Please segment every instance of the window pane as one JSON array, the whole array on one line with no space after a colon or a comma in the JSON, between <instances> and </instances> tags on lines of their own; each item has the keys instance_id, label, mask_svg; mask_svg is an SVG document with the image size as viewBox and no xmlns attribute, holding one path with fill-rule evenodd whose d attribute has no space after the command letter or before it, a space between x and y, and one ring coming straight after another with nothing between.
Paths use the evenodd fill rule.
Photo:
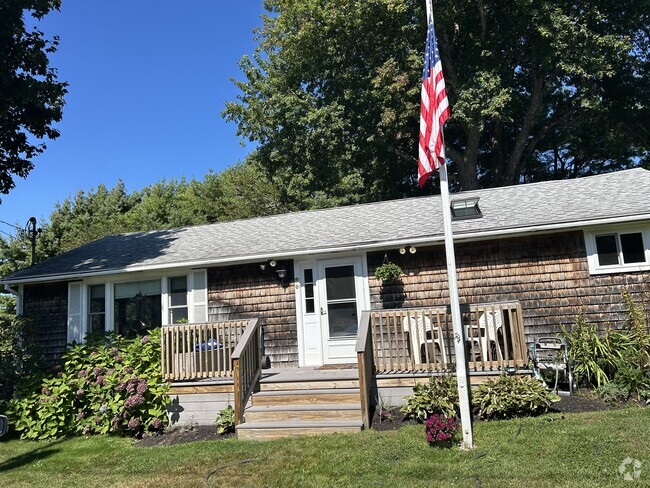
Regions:
<instances>
[{"instance_id":1,"label":"window pane","mask_svg":"<svg viewBox=\"0 0 650 488\"><path fill-rule=\"evenodd\" d=\"M339 337L352 336L356 335L358 323L356 309L356 302L351 302L347 303L328 304L329 326L330 337Z\"/></svg>"},{"instance_id":2,"label":"window pane","mask_svg":"<svg viewBox=\"0 0 650 488\"><path fill-rule=\"evenodd\" d=\"M184 275L179 277L175 277L169 278L169 293L187 292L187 279Z\"/></svg>"},{"instance_id":3,"label":"window pane","mask_svg":"<svg viewBox=\"0 0 650 488\"><path fill-rule=\"evenodd\" d=\"M186 306L187 304L187 295L186 291L181 293L174 293L170 294L170 306L174 307L179 306Z\"/></svg>"},{"instance_id":4,"label":"window pane","mask_svg":"<svg viewBox=\"0 0 650 488\"><path fill-rule=\"evenodd\" d=\"M114 288L115 299L119 299L140 296L161 295L161 280L150 280L146 281L116 284Z\"/></svg>"},{"instance_id":5,"label":"window pane","mask_svg":"<svg viewBox=\"0 0 650 488\"><path fill-rule=\"evenodd\" d=\"M305 269L304 272L304 282L307 283L313 283L313 273L312 269Z\"/></svg>"},{"instance_id":6,"label":"window pane","mask_svg":"<svg viewBox=\"0 0 650 488\"><path fill-rule=\"evenodd\" d=\"M92 285L89 287L90 291L90 295L91 299L100 298L104 299L105 295L105 286L102 284L98 285Z\"/></svg>"},{"instance_id":7,"label":"window pane","mask_svg":"<svg viewBox=\"0 0 650 488\"><path fill-rule=\"evenodd\" d=\"M161 311L161 294L146 296L141 295L123 298L116 298L114 302L115 324L116 330L122 335L128 337L133 337L145 334L147 329L160 327L162 322Z\"/></svg>"},{"instance_id":8,"label":"window pane","mask_svg":"<svg viewBox=\"0 0 650 488\"><path fill-rule=\"evenodd\" d=\"M616 235L612 234L613 235L606 235L596 236L596 243L599 265L603 266L606 265L614 265L619 264L616 240Z\"/></svg>"},{"instance_id":9,"label":"window pane","mask_svg":"<svg viewBox=\"0 0 650 488\"><path fill-rule=\"evenodd\" d=\"M89 325L88 332L92 334L103 334L105 331L105 314L99 314L95 315L89 315Z\"/></svg>"},{"instance_id":10,"label":"window pane","mask_svg":"<svg viewBox=\"0 0 650 488\"><path fill-rule=\"evenodd\" d=\"M645 252L642 233L632 233L628 234L620 234L620 239L624 263L636 263L645 262Z\"/></svg>"},{"instance_id":11,"label":"window pane","mask_svg":"<svg viewBox=\"0 0 650 488\"><path fill-rule=\"evenodd\" d=\"M353 299L356 297L355 292L355 283L354 266L350 265L345 266L331 267L325 269L326 279L326 287L328 300Z\"/></svg>"},{"instance_id":12,"label":"window pane","mask_svg":"<svg viewBox=\"0 0 650 488\"><path fill-rule=\"evenodd\" d=\"M175 308L170 310L170 318L172 324L185 323L188 321L188 311L187 307L182 307L180 308Z\"/></svg>"},{"instance_id":13,"label":"window pane","mask_svg":"<svg viewBox=\"0 0 650 488\"><path fill-rule=\"evenodd\" d=\"M306 313L314 313L315 311L315 306L314 299L312 298L307 298L305 302Z\"/></svg>"},{"instance_id":14,"label":"window pane","mask_svg":"<svg viewBox=\"0 0 650 488\"><path fill-rule=\"evenodd\" d=\"M314 296L314 285L310 283L305 285L305 297L308 298L313 298Z\"/></svg>"}]
</instances>

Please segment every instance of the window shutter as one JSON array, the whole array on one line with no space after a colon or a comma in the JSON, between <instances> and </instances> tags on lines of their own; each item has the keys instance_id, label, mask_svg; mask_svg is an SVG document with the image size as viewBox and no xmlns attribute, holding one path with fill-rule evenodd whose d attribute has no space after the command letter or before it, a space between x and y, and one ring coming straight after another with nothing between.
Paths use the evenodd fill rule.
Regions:
<instances>
[{"instance_id":1,"label":"window shutter","mask_svg":"<svg viewBox=\"0 0 650 488\"><path fill-rule=\"evenodd\" d=\"M68 310L67 333L67 339L68 343L75 341L79 343L83 340L82 319L82 283L69 283L68 290Z\"/></svg>"},{"instance_id":2,"label":"window shutter","mask_svg":"<svg viewBox=\"0 0 650 488\"><path fill-rule=\"evenodd\" d=\"M206 268L201 270L196 270L192 272L192 297L193 323L206 323L208 320L208 304L207 281L207 272Z\"/></svg>"}]
</instances>

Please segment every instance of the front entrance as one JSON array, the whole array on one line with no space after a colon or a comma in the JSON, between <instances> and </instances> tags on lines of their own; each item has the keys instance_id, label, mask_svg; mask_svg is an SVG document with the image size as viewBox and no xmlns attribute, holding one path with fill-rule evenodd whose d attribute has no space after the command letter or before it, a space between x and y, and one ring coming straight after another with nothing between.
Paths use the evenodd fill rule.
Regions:
<instances>
[{"instance_id":1,"label":"front entrance","mask_svg":"<svg viewBox=\"0 0 650 488\"><path fill-rule=\"evenodd\" d=\"M351 363L356 362L356 337L361 310L369 309L369 296L367 284L367 273L364 256L357 256L347 258L327 259L296 263L296 270L298 274L297 297L300 361L300 366L313 365Z\"/></svg>"}]
</instances>

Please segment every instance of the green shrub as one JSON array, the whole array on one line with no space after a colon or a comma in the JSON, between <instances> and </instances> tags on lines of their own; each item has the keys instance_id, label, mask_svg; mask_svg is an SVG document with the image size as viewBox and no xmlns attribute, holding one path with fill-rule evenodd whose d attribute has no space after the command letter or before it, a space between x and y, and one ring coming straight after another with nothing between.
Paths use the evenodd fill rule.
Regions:
<instances>
[{"instance_id":1,"label":"green shrub","mask_svg":"<svg viewBox=\"0 0 650 488\"><path fill-rule=\"evenodd\" d=\"M413 394L405 398L407 404L399 410L405 414L407 418L412 418L422 422L426 421L432 414L441 414L449 417L453 417L457 415L459 408L459 402L458 391L455 379L451 376L438 376L436 377L431 377L428 383L415 385Z\"/></svg>"},{"instance_id":2,"label":"green shrub","mask_svg":"<svg viewBox=\"0 0 650 488\"><path fill-rule=\"evenodd\" d=\"M606 401L613 404L618 403L625 401L629 398L630 392L628 387L619 383L615 381L613 381L603 385L596 390L599 395Z\"/></svg>"},{"instance_id":3,"label":"green shrub","mask_svg":"<svg viewBox=\"0 0 650 488\"><path fill-rule=\"evenodd\" d=\"M473 403L480 417L488 419L504 419L514 417L537 415L547 412L551 404L560 400L558 396L554 394L541 382L529 376L502 376L495 380L489 380L476 388L473 392Z\"/></svg>"},{"instance_id":4,"label":"green shrub","mask_svg":"<svg viewBox=\"0 0 650 488\"><path fill-rule=\"evenodd\" d=\"M624 349L629 345L630 341L626 335L618 331L611 331L606 335L599 334L596 327L588 322L584 313L580 313L570 331L562 327L561 335L567 340L569 358L572 362L574 375L577 383L584 383L599 387L609 381L613 376L617 360Z\"/></svg>"},{"instance_id":5,"label":"green shrub","mask_svg":"<svg viewBox=\"0 0 650 488\"><path fill-rule=\"evenodd\" d=\"M235 413L233 407L230 405L220 411L217 415L215 423L217 426L217 433L221 435L235 431Z\"/></svg>"},{"instance_id":6,"label":"green shrub","mask_svg":"<svg viewBox=\"0 0 650 488\"><path fill-rule=\"evenodd\" d=\"M160 368L160 330L154 330L146 336L133 339L126 339L114 334L98 337L88 337L85 345L73 344L63 357L60 365L51 372L35 376L22 384L8 412L17 430L21 432L21 438L32 439L45 439L71 435L116 434L140 437L147 433L163 431L165 425L168 384L162 380Z\"/></svg>"},{"instance_id":7,"label":"green shrub","mask_svg":"<svg viewBox=\"0 0 650 488\"><path fill-rule=\"evenodd\" d=\"M34 340L34 322L29 318L0 313L0 412L5 410L9 401L13 397L16 386L22 378L31 376L42 370L42 363L39 349Z\"/></svg>"}]
</instances>

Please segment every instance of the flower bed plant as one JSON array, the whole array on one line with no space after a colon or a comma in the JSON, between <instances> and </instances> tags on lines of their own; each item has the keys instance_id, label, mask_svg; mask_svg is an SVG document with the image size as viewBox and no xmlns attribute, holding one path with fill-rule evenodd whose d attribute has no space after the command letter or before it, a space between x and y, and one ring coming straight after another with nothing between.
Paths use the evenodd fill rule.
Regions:
<instances>
[{"instance_id":1,"label":"flower bed plant","mask_svg":"<svg viewBox=\"0 0 650 488\"><path fill-rule=\"evenodd\" d=\"M455 415L458 409L459 401L456 380L451 376L439 376L435 377L431 377L428 383L416 385L414 388L414 393L406 398L406 404L401 410L407 417L423 422L434 414L442 414L446 416L451 417Z\"/></svg>"},{"instance_id":2,"label":"flower bed plant","mask_svg":"<svg viewBox=\"0 0 650 488\"><path fill-rule=\"evenodd\" d=\"M489 380L477 387L473 393L472 401L480 417L488 419L502 419L526 416L537 415L547 412L552 403L559 401L560 397L554 394L541 382L530 376L501 376L496 380Z\"/></svg>"},{"instance_id":3,"label":"flower bed plant","mask_svg":"<svg viewBox=\"0 0 650 488\"><path fill-rule=\"evenodd\" d=\"M162 380L160 368L160 331L150 331L149 335L127 340L113 333L102 337L88 337L85 344L75 344L63 355L60 365L47 372L28 379L20 387L15 397L10 403L9 414L16 429L21 432L21 438L32 439L45 439L73 435L114 434L141 437L149 433L160 432L165 428L168 384Z\"/></svg>"},{"instance_id":4,"label":"flower bed plant","mask_svg":"<svg viewBox=\"0 0 650 488\"><path fill-rule=\"evenodd\" d=\"M460 427L460 424L455 417L449 417L439 414L434 414L429 418L425 424L425 436L428 443L433 446L442 447L450 447L455 434Z\"/></svg>"}]
</instances>

